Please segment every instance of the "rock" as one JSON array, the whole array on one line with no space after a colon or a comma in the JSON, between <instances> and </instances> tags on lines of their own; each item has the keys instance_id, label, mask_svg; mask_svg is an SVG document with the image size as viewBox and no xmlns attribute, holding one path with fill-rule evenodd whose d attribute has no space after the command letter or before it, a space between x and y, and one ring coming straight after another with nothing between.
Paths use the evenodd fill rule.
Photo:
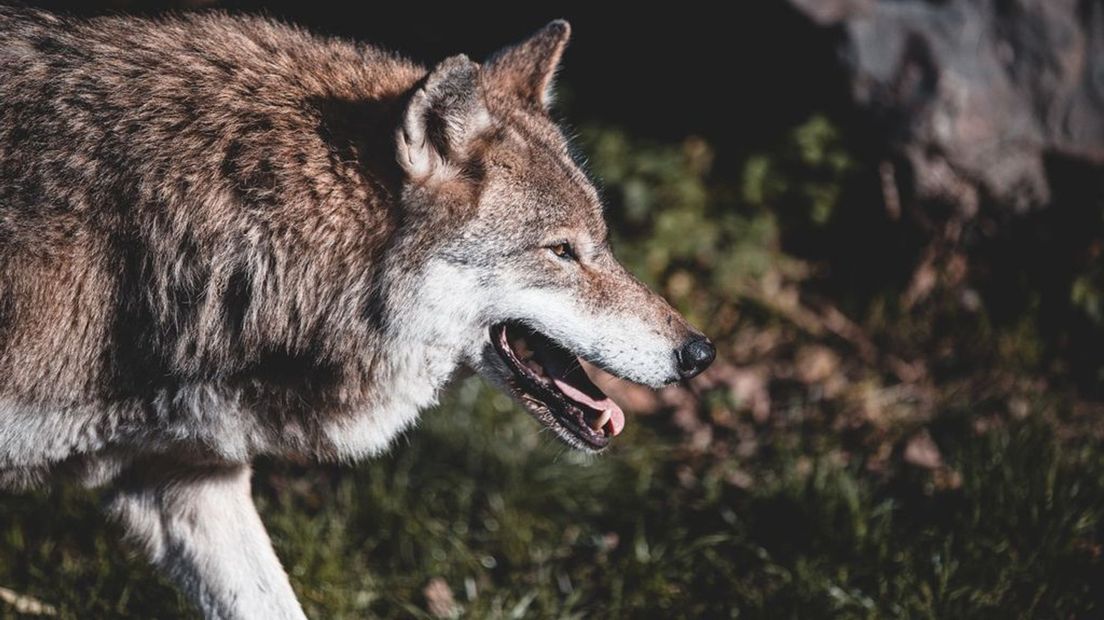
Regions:
<instances>
[{"instance_id":1,"label":"rock","mask_svg":"<svg viewBox=\"0 0 1104 620\"><path fill-rule=\"evenodd\" d=\"M1044 164L1046 156L1057 155L1100 165L1104 164L1104 3L1092 0L788 0L817 24L840 29L843 35L839 50L848 74L854 103L871 113L891 152L912 167L917 198L947 200L969 213L976 208L979 192L1002 206L1021 211L1049 203L1051 191Z\"/></svg>"}]
</instances>

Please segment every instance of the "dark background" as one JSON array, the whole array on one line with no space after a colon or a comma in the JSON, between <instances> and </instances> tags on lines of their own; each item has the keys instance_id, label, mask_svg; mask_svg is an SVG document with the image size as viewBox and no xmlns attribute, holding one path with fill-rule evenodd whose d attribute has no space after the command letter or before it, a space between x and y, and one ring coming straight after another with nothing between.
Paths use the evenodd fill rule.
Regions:
<instances>
[{"instance_id":1,"label":"dark background","mask_svg":"<svg viewBox=\"0 0 1104 620\"><path fill-rule=\"evenodd\" d=\"M1104 32L1104 2L1035 0L886 0L864 4L891 12L913 8L918 23L879 33L887 50L903 35L902 74L873 101L856 101L847 27L818 25L794 8L803 1L740 0L719 10L686 3L650 10L600 5L432 6L411 2L368 9L346 2L38 2L34 4L84 15L201 10L260 13L325 33L371 42L430 65L457 52L481 59L559 17L570 20L574 33L560 74L558 108L602 188L618 256L718 342L718 361L694 382L655 393L606 379L601 384L630 410L628 428L609 454L594 460L567 452L479 379L463 379L389 455L352 468L259 462L253 495L310 617L980 617L1097 617L1104 606L1104 181L1099 162L1040 144L1052 197L1022 210L990 189L958 202L953 192L978 189L968 174L948 182L948 195L921 192L905 149L954 160L943 145L919 140L915 124L951 77L972 85L984 81L942 55L944 42L920 39L920 15L931 10L951 37L971 14L983 31L1028 32L1011 50L1046 70L1052 61L1041 15L1067 7L1083 26L1067 40ZM176 617L190 609L97 512L101 494L59 483L38 492L0 496L0 584L67 617ZM1104 94L1085 108L1104 120ZM14 614L14 603L0 596L0 618ZM996 131L1010 131L1012 120L993 115ZM1053 103L1042 88L1039 110Z\"/></svg>"}]
</instances>

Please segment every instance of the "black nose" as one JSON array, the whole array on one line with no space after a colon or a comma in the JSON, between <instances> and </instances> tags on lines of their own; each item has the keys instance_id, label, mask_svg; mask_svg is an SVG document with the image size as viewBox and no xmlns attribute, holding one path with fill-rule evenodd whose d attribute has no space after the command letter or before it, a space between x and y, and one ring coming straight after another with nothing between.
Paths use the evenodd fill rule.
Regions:
<instances>
[{"instance_id":1,"label":"black nose","mask_svg":"<svg viewBox=\"0 0 1104 620\"><path fill-rule=\"evenodd\" d=\"M680 349L676 351L679 373L682 378L687 379L694 377L706 369L715 359L716 349L709 339L704 337L698 337L689 341Z\"/></svg>"}]
</instances>

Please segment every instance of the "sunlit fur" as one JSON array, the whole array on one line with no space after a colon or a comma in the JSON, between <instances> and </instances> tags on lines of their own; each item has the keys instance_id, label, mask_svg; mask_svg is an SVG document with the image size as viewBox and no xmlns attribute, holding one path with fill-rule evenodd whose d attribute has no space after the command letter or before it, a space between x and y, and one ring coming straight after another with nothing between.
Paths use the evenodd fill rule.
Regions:
<instances>
[{"instance_id":1,"label":"sunlit fur","mask_svg":"<svg viewBox=\"0 0 1104 620\"><path fill-rule=\"evenodd\" d=\"M428 69L370 46L321 37L263 19L210 14L154 19L115 17L75 20L32 10L0 7L0 453L0 485L25 486L65 472L114 489L111 511L209 617L298 617L302 615L248 497L249 462L262 453L299 459L352 460L381 452L431 404L459 366L466 364L505 385L504 367L488 355L488 326L506 319L528 323L599 366L633 381L659 386L677 378L674 350L696 333L664 302L627 273L610 254L600 201L547 112L552 80L568 37L567 23L557 22L483 64L456 55ZM546 247L564 241L575 247L579 261L560 259Z\"/></svg>"}]
</instances>

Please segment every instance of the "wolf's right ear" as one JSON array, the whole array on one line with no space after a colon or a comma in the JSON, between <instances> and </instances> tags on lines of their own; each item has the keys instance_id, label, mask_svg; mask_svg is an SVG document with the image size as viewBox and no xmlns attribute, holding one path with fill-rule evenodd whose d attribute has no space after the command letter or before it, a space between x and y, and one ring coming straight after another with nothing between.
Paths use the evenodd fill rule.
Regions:
<instances>
[{"instance_id":1,"label":"wolf's right ear","mask_svg":"<svg viewBox=\"0 0 1104 620\"><path fill-rule=\"evenodd\" d=\"M466 149L477 135L492 124L481 90L478 65L464 55L457 55L444 60L433 69L410 99L397 138L397 156L400 165L411 178L421 180L452 170L448 162L463 158Z\"/></svg>"}]
</instances>

